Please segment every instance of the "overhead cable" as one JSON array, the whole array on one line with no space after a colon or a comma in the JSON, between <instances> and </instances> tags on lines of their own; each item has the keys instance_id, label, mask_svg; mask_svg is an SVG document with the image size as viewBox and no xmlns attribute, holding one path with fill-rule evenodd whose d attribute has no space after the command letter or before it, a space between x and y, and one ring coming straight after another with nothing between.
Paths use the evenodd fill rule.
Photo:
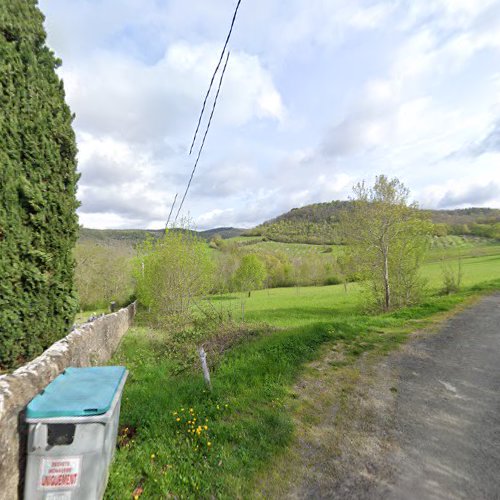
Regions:
<instances>
[{"instance_id":1,"label":"overhead cable","mask_svg":"<svg viewBox=\"0 0 500 500\"><path fill-rule=\"evenodd\" d=\"M174 208L178 194L179 193L176 193L172 204L171 207L168 217L166 225L166 227L167 229L174 209Z\"/></svg>"},{"instance_id":2,"label":"overhead cable","mask_svg":"<svg viewBox=\"0 0 500 500\"><path fill-rule=\"evenodd\" d=\"M230 26L230 28L227 36L217 64L211 78L211 80L203 102L201 111L198 120L191 146L189 151L189 155L191 155L196 139L205 109L209 95L211 91L215 78L221 64L225 52L230 39L235 22L237 14L241 1L242 0L238 0L233 16Z\"/></svg>"},{"instance_id":3,"label":"overhead cable","mask_svg":"<svg viewBox=\"0 0 500 500\"><path fill-rule=\"evenodd\" d=\"M183 205L188 192L201 156L201 155L212 120L221 88L224 76L228 62L230 54L228 50L226 59L223 67L218 86L209 118L204 134L193 169L180 204L175 218L174 223L176 222Z\"/></svg>"}]
</instances>

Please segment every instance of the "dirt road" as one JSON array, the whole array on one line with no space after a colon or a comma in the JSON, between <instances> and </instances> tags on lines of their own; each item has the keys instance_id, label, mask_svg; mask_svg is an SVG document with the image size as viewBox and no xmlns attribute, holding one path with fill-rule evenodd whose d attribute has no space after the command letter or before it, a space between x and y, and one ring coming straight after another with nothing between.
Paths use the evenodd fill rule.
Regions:
<instances>
[{"instance_id":1,"label":"dirt road","mask_svg":"<svg viewBox=\"0 0 500 500\"><path fill-rule=\"evenodd\" d=\"M395 467L385 498L416 499L500 499L500 293L486 298L476 305L448 321L437 334L416 341L404 353L397 355L390 361L400 375L397 390L393 436L398 451L391 458Z\"/></svg>"},{"instance_id":2,"label":"dirt road","mask_svg":"<svg viewBox=\"0 0 500 500\"><path fill-rule=\"evenodd\" d=\"M292 452L283 459L264 482L263 491L256 496L268 498L308 498L432 500L457 499L491 500L500 499L500 293L487 297L443 323L435 333L419 333L399 350L382 359L367 356L355 366L340 370L331 368L331 362L339 353L326 351L321 359L311 364L307 373L297 386L297 404L308 417L296 417L297 441Z\"/></svg>"}]
</instances>

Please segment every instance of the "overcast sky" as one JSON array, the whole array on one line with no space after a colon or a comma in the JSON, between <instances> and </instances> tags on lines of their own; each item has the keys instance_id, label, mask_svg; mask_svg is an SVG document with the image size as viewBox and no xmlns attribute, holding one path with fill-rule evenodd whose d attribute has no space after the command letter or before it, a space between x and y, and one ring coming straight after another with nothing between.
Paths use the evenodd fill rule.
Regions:
<instances>
[{"instance_id":1,"label":"overcast sky","mask_svg":"<svg viewBox=\"0 0 500 500\"><path fill-rule=\"evenodd\" d=\"M500 0L243 0L230 44L231 55L207 143L184 208L200 229L219 226L250 227L299 205L347 198L355 181L365 179L372 183L376 174L396 176L410 188L413 197L422 207L447 208L474 206L500 207ZM182 196L194 161L188 152L201 104L229 26L236 0L39 0L45 16L49 44L63 61L60 72L75 119L81 177L78 190L80 223L93 228L163 228L175 194Z\"/></svg>"}]
</instances>

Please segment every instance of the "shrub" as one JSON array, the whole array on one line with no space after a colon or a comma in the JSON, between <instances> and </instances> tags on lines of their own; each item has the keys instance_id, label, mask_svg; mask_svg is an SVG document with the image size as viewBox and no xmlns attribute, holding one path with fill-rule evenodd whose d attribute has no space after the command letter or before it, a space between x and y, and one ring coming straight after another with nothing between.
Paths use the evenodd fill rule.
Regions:
<instances>
[{"instance_id":1,"label":"shrub","mask_svg":"<svg viewBox=\"0 0 500 500\"><path fill-rule=\"evenodd\" d=\"M182 328L192 320L192 307L197 299L205 295L213 288L214 272L214 265L207 243L193 232L188 231L166 230L165 235L156 241L148 240L140 247L134 271L137 283L137 295L139 302L149 309L151 320L156 324Z\"/></svg>"}]
</instances>

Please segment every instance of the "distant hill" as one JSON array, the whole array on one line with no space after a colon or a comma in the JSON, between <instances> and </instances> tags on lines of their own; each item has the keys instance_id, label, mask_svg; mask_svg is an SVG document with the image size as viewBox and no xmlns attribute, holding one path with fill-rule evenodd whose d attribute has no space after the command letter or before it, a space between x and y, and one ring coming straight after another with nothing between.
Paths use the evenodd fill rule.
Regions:
<instances>
[{"instance_id":1,"label":"distant hill","mask_svg":"<svg viewBox=\"0 0 500 500\"><path fill-rule=\"evenodd\" d=\"M248 230L229 227L221 227L197 232L200 236L208 241L218 234L224 239L242 236L259 236L272 241L292 243L333 244L341 243L338 225L339 213L351 205L351 201L332 201L323 203L317 203L294 209ZM448 210L424 210L436 225L437 234L473 235L483 237L500 239L500 209L472 207L464 209ZM80 242L91 242L111 246L123 245L132 247L145 240L148 235L154 238L160 238L164 230L126 229L122 230L110 229L100 230L96 229L80 228Z\"/></svg>"},{"instance_id":2,"label":"distant hill","mask_svg":"<svg viewBox=\"0 0 500 500\"><path fill-rule=\"evenodd\" d=\"M444 223L449 225L466 224L492 224L500 222L500 209L477 207L471 207L471 208L447 210L424 210L430 214L434 223Z\"/></svg>"},{"instance_id":3,"label":"distant hill","mask_svg":"<svg viewBox=\"0 0 500 500\"><path fill-rule=\"evenodd\" d=\"M294 209L245 232L245 236L260 236L273 241L321 244L337 244L341 243L338 225L339 213L351 205L351 201L331 201L333 202L317 203ZM500 238L500 209L482 208L473 207L464 209L448 210L424 210L430 217L433 222L439 226L435 229L442 234L470 234L485 237Z\"/></svg>"},{"instance_id":4,"label":"distant hill","mask_svg":"<svg viewBox=\"0 0 500 500\"><path fill-rule=\"evenodd\" d=\"M122 245L129 246L134 246L139 243L144 241L149 236L155 238L159 238L164 234L164 229L151 230L141 229L93 229L81 227L79 235L79 242L93 242L101 245L112 246ZM244 233L244 229L226 227L216 228L203 231L196 231L197 234L208 241L218 234L224 239L240 236Z\"/></svg>"},{"instance_id":5,"label":"distant hill","mask_svg":"<svg viewBox=\"0 0 500 500\"><path fill-rule=\"evenodd\" d=\"M227 239L240 236L245 232L245 229L236 228L228 227L219 227L221 228L216 228L198 232L200 236L208 240L212 239L216 235L220 235L222 239Z\"/></svg>"}]
</instances>

